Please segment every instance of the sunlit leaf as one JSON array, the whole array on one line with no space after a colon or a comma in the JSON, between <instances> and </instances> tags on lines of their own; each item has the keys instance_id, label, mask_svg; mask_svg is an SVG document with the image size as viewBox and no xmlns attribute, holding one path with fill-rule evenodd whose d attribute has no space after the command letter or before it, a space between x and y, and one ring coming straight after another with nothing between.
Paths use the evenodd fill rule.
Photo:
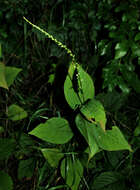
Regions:
<instances>
[{"instance_id":1,"label":"sunlit leaf","mask_svg":"<svg viewBox=\"0 0 140 190\"><path fill-rule=\"evenodd\" d=\"M80 132L84 134L85 137L87 134L87 129L90 130L90 135L96 142L99 147L105 150L111 151L124 150L130 150L131 152L131 148L127 141L125 139L123 135L117 126L113 126L111 130L108 130L104 131L100 126L96 126L95 124L88 121L83 118L82 116L78 115L76 118L76 124L79 130L83 132ZM92 146L91 144L90 146Z\"/></svg>"},{"instance_id":2,"label":"sunlit leaf","mask_svg":"<svg viewBox=\"0 0 140 190\"><path fill-rule=\"evenodd\" d=\"M30 134L35 136L45 141L56 144L63 144L68 142L73 136L73 134L68 122L68 121L62 118L55 118L55 117L50 119L46 122L39 125L28 134Z\"/></svg>"},{"instance_id":3,"label":"sunlit leaf","mask_svg":"<svg viewBox=\"0 0 140 190\"><path fill-rule=\"evenodd\" d=\"M93 128L97 126L93 123L92 124L84 119L83 120L82 116L79 115L81 114L77 115L75 122L76 122L76 125L82 135L83 135L89 146L89 159L91 159L98 151L99 153L99 148L96 142L96 140L93 133L94 132Z\"/></svg>"}]
</instances>

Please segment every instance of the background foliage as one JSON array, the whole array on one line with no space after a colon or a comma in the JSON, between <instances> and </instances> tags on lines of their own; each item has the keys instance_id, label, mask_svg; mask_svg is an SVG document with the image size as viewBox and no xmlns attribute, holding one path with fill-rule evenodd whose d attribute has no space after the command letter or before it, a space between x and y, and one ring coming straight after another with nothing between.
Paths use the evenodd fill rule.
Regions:
<instances>
[{"instance_id":1,"label":"background foliage","mask_svg":"<svg viewBox=\"0 0 140 190\"><path fill-rule=\"evenodd\" d=\"M53 1L44 0L36 2L32 0L5 0L0 2L0 41L2 52L0 56L1 59L5 64L8 71L8 67L20 68L14 72L13 79L17 78L12 85L8 84L9 90L0 87L0 181L3 181L3 189L5 188L4 179L6 180L7 189L35 189L39 190L44 189L68 189L64 180L64 170L66 163L77 165L75 176L79 173L83 175L78 189L128 189L138 190L140 187L139 177L140 177L139 157L140 149L140 80L139 76L140 64L140 13L139 9L140 5L140 0L127 1L123 0L85 0L73 1L61 0ZM69 108L64 97L63 88L70 60L69 56L59 47L50 40L23 21L24 16L51 34L58 40L67 45L74 53L78 62L90 75L94 82L96 99L101 101L105 109L107 117L107 129L117 125L123 133L132 148L133 152L123 151L114 152L112 151L102 151L98 153L87 163L87 154L78 158L81 160L73 160L72 154L64 160L61 168L59 168L57 161L62 159L62 152L67 153L76 151L81 152L88 146L77 131L76 139L64 145L56 145L42 141L28 134L32 130L41 123L45 123L48 118L55 117L63 117L67 119L72 126L74 126L74 112ZM60 148L63 151L58 154L58 160L51 159ZM15 109L18 110L18 117L9 114ZM67 184L73 183L68 175ZM2 63L0 66L0 76L2 81L1 72L3 68ZM82 170L81 163L87 169ZM51 147L55 150L53 152L49 151Z\"/></svg>"}]
</instances>

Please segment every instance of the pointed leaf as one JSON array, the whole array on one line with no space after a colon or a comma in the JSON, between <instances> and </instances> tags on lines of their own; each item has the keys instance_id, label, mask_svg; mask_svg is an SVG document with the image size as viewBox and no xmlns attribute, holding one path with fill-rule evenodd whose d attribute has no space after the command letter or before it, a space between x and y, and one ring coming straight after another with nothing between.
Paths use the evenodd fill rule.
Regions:
<instances>
[{"instance_id":1,"label":"pointed leaf","mask_svg":"<svg viewBox=\"0 0 140 190\"><path fill-rule=\"evenodd\" d=\"M42 151L44 157L45 157L47 161L48 159L49 164L53 167L57 167L59 163L59 161L63 158L64 154L62 152L61 153L59 149L53 148L45 148L40 150Z\"/></svg>"},{"instance_id":2,"label":"pointed leaf","mask_svg":"<svg viewBox=\"0 0 140 190\"><path fill-rule=\"evenodd\" d=\"M5 71L6 82L7 82L9 88L11 85L12 85L15 79L18 74L18 73L22 71L22 69L14 67L6 66Z\"/></svg>"},{"instance_id":3,"label":"pointed leaf","mask_svg":"<svg viewBox=\"0 0 140 190\"><path fill-rule=\"evenodd\" d=\"M119 129L118 127L114 126L113 126L111 130L106 130L106 132L105 132L99 127L94 128L95 130L94 129L94 133L96 140L97 144L98 142L99 147L103 148L102 149L110 151L125 150L125 149L128 150L132 151L130 146Z\"/></svg>"},{"instance_id":4,"label":"pointed leaf","mask_svg":"<svg viewBox=\"0 0 140 190\"><path fill-rule=\"evenodd\" d=\"M119 129L118 127L114 126L113 125L112 130L108 130L104 131L103 130L100 126L97 126L93 123L91 123L89 122L79 115L78 115L76 119L76 125L80 128L85 128L85 126L89 128L91 128L91 134L96 141L99 147L105 150L111 151L124 150L128 150L132 151L130 146Z\"/></svg>"},{"instance_id":5,"label":"pointed leaf","mask_svg":"<svg viewBox=\"0 0 140 190\"><path fill-rule=\"evenodd\" d=\"M61 173L62 177L66 180L66 184L73 190L78 190L78 187L81 179L83 175L83 167L79 160L75 158L76 159L71 160L73 159L69 157L64 159L63 160L61 164Z\"/></svg>"},{"instance_id":6,"label":"pointed leaf","mask_svg":"<svg viewBox=\"0 0 140 190\"><path fill-rule=\"evenodd\" d=\"M79 130L84 137L87 142L89 146L89 159L91 159L98 151L99 153L99 148L96 142L93 132L94 132L92 128L97 126L93 123L89 123L88 121L84 120L80 114L78 114L75 121L76 123L76 125Z\"/></svg>"},{"instance_id":7,"label":"pointed leaf","mask_svg":"<svg viewBox=\"0 0 140 190\"><path fill-rule=\"evenodd\" d=\"M23 119L27 117L27 112L22 108L17 105L13 104L9 106L8 109L8 118L13 121L15 121Z\"/></svg>"},{"instance_id":8,"label":"pointed leaf","mask_svg":"<svg viewBox=\"0 0 140 190\"><path fill-rule=\"evenodd\" d=\"M74 109L79 105L80 105L85 102L89 99L92 99L94 96L94 87L93 82L90 76L84 71L80 65L71 64L69 68L68 74L65 81L64 86L64 92L66 100L72 109Z\"/></svg>"},{"instance_id":9,"label":"pointed leaf","mask_svg":"<svg viewBox=\"0 0 140 190\"><path fill-rule=\"evenodd\" d=\"M50 119L46 122L39 125L28 134L30 134L35 136L45 141L56 144L63 144L68 142L73 136L73 134L68 122L68 121L62 118L55 118L55 117Z\"/></svg>"}]
</instances>

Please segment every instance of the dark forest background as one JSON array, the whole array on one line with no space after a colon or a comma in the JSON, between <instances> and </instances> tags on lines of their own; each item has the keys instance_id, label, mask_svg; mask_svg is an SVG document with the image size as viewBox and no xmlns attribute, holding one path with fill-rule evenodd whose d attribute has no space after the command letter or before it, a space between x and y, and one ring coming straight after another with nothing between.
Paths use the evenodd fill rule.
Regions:
<instances>
[{"instance_id":1,"label":"dark forest background","mask_svg":"<svg viewBox=\"0 0 140 190\"><path fill-rule=\"evenodd\" d=\"M140 190L140 160L139 156L140 152L140 50L140 0L134 0L50 0L4 0L0 2L0 33L1 55L0 59L4 62L6 66L12 66L22 69L9 91L1 88L0 93L0 183L4 176L2 172L6 172L14 190L41 190L70 189L65 186L65 182L61 176L59 166L52 168L40 152L36 147L45 147L50 145L36 139L27 135L35 126L49 118L60 116L71 119L74 115L64 99L63 86L71 59L66 52L45 36L33 28L23 20L23 15L30 21L46 31L67 46L75 54L77 62L87 71L94 81L96 98L101 101L104 106L108 120L107 125L108 129L111 125L117 125L123 133L133 149L132 154L127 151L110 152L104 151L97 154L90 161L88 166L85 165L84 175L78 189L83 190L106 190ZM28 112L28 118L14 123L7 120L5 115L7 106L13 103L19 105ZM63 150L69 150L69 145L65 144ZM16 141L16 146L14 143L11 145L12 140ZM7 190L13 189L11 184ZM4 143L4 139L11 139L8 141ZM103 181L107 181L107 183L100 185Z\"/></svg>"}]
</instances>

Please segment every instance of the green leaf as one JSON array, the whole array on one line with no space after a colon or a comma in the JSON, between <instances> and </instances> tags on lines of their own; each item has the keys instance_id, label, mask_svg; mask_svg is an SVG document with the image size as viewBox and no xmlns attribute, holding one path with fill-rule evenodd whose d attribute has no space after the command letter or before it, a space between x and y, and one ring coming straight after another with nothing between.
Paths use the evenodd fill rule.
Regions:
<instances>
[{"instance_id":1,"label":"green leaf","mask_svg":"<svg viewBox=\"0 0 140 190\"><path fill-rule=\"evenodd\" d=\"M138 93L140 93L140 81L138 76L135 72L134 74L134 71L130 71L126 69L125 65L122 65L120 71L121 69L121 72L123 76L124 80L126 80L131 87L133 87L134 90Z\"/></svg>"},{"instance_id":2,"label":"green leaf","mask_svg":"<svg viewBox=\"0 0 140 190\"><path fill-rule=\"evenodd\" d=\"M13 104L9 106L8 109L8 118L13 121L21 120L27 117L28 114L27 113L24 109L18 106L18 105Z\"/></svg>"},{"instance_id":3,"label":"green leaf","mask_svg":"<svg viewBox=\"0 0 140 190\"><path fill-rule=\"evenodd\" d=\"M89 146L89 159L91 159L98 151L99 153L99 148L94 137L94 133L93 135L94 130L92 128L96 127L97 126L93 123L90 123L84 119L82 117L80 114L78 114L75 121L76 123L76 125L82 135L83 135Z\"/></svg>"},{"instance_id":4,"label":"green leaf","mask_svg":"<svg viewBox=\"0 0 140 190\"><path fill-rule=\"evenodd\" d=\"M137 33L134 40L137 41L139 41L140 39L140 33Z\"/></svg>"},{"instance_id":5,"label":"green leaf","mask_svg":"<svg viewBox=\"0 0 140 190\"><path fill-rule=\"evenodd\" d=\"M13 183L12 179L8 174L3 171L0 171L0 190L12 190L13 188Z\"/></svg>"},{"instance_id":6,"label":"green leaf","mask_svg":"<svg viewBox=\"0 0 140 190\"><path fill-rule=\"evenodd\" d=\"M79 160L75 158L73 159L69 157L64 159L63 160L61 164L61 173L62 177L66 180L66 184L73 190L78 190L79 184L81 179L83 175L83 167Z\"/></svg>"},{"instance_id":7,"label":"green leaf","mask_svg":"<svg viewBox=\"0 0 140 190\"><path fill-rule=\"evenodd\" d=\"M0 126L0 134L4 132L4 127L2 126Z\"/></svg>"},{"instance_id":8,"label":"green leaf","mask_svg":"<svg viewBox=\"0 0 140 190\"><path fill-rule=\"evenodd\" d=\"M100 126L96 126L95 124L88 121L83 118L79 115L78 115L76 119L76 124L79 129L79 130L83 130L83 128L90 128L90 135L94 137L91 138L94 138L98 146L103 149L106 150L110 151L125 150L125 149L128 150L132 151L130 146L117 126L113 126L111 130L109 130L103 131L103 130ZM86 130L84 133L86 134Z\"/></svg>"},{"instance_id":9,"label":"green leaf","mask_svg":"<svg viewBox=\"0 0 140 190\"><path fill-rule=\"evenodd\" d=\"M64 156L63 152L62 154L59 149L53 148L43 148L45 149L41 149L41 150L43 154L43 155L52 167L57 167L59 163L59 162L62 158Z\"/></svg>"},{"instance_id":10,"label":"green leaf","mask_svg":"<svg viewBox=\"0 0 140 190\"><path fill-rule=\"evenodd\" d=\"M115 112L119 110L125 103L126 98L127 98L126 94L120 93L119 93L115 90L111 91L113 92L101 93L99 94L95 97L99 100L100 100L105 108L105 110L109 111L110 112Z\"/></svg>"},{"instance_id":11,"label":"green leaf","mask_svg":"<svg viewBox=\"0 0 140 190\"><path fill-rule=\"evenodd\" d=\"M68 122L68 121L62 118L55 118L55 117L50 119L46 122L39 125L28 134L30 134L35 136L45 141L56 144L63 144L68 142L73 136L73 134Z\"/></svg>"},{"instance_id":12,"label":"green leaf","mask_svg":"<svg viewBox=\"0 0 140 190\"><path fill-rule=\"evenodd\" d=\"M5 76L8 87L10 87L13 83L15 79L18 74L18 73L22 71L22 69L14 67L6 66L5 71Z\"/></svg>"},{"instance_id":13,"label":"green leaf","mask_svg":"<svg viewBox=\"0 0 140 190\"><path fill-rule=\"evenodd\" d=\"M134 135L137 136L139 136L140 134L140 120L139 120L138 124L134 131Z\"/></svg>"},{"instance_id":14,"label":"green leaf","mask_svg":"<svg viewBox=\"0 0 140 190\"><path fill-rule=\"evenodd\" d=\"M0 138L0 160L8 159L13 153L15 149L16 145L14 140L9 138Z\"/></svg>"},{"instance_id":15,"label":"green leaf","mask_svg":"<svg viewBox=\"0 0 140 190\"><path fill-rule=\"evenodd\" d=\"M89 121L93 119L98 123L100 124L103 130L105 130L106 121L106 117L104 108L100 101L99 101L95 99L91 99L93 100L89 100L85 105L84 104L80 110L81 112Z\"/></svg>"},{"instance_id":16,"label":"green leaf","mask_svg":"<svg viewBox=\"0 0 140 190\"><path fill-rule=\"evenodd\" d=\"M119 59L125 56L127 53L128 48L127 45L126 41L123 42L125 43L117 43L115 47L115 51L116 49L115 54L115 59Z\"/></svg>"},{"instance_id":17,"label":"green leaf","mask_svg":"<svg viewBox=\"0 0 140 190\"><path fill-rule=\"evenodd\" d=\"M125 190L125 185L123 180L123 176L120 175L120 173L114 172L105 172L101 173L98 177L97 176L94 180L93 186L95 190L116 190L120 189L121 190Z\"/></svg>"},{"instance_id":18,"label":"green leaf","mask_svg":"<svg viewBox=\"0 0 140 190\"><path fill-rule=\"evenodd\" d=\"M94 135L96 139L96 141L100 148L105 149L103 150L113 151L122 150L126 150L124 149L132 151L130 146L119 129L118 127L114 126L113 126L111 130L106 130L106 132L105 132L99 127L94 128Z\"/></svg>"},{"instance_id":19,"label":"green leaf","mask_svg":"<svg viewBox=\"0 0 140 190\"><path fill-rule=\"evenodd\" d=\"M83 70L81 66L77 64L77 67L76 65L72 63L69 68L68 74L65 81L64 86L64 91L65 97L68 103L72 109L74 109L79 105L83 104L85 102L89 99L92 99L94 96L94 87L93 82L90 76Z\"/></svg>"},{"instance_id":20,"label":"green leaf","mask_svg":"<svg viewBox=\"0 0 140 190\"><path fill-rule=\"evenodd\" d=\"M7 89L8 89L8 87L5 76L5 66L1 61L0 63L0 87Z\"/></svg>"},{"instance_id":21,"label":"green leaf","mask_svg":"<svg viewBox=\"0 0 140 190\"><path fill-rule=\"evenodd\" d=\"M30 178L32 177L34 172L35 166L35 162L34 158L30 158L26 160L22 160L19 162L18 171L18 179L20 180L25 177Z\"/></svg>"},{"instance_id":22,"label":"green leaf","mask_svg":"<svg viewBox=\"0 0 140 190\"><path fill-rule=\"evenodd\" d=\"M119 59L123 57L127 54L127 51L125 50L119 49L115 51L115 59Z\"/></svg>"}]
</instances>

